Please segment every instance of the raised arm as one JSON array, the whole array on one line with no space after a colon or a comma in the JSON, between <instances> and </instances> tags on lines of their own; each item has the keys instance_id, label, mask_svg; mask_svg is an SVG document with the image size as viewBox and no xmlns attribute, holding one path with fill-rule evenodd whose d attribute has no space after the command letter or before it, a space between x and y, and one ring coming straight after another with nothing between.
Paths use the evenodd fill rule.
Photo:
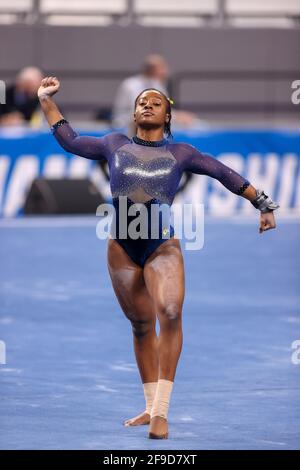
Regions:
<instances>
[{"instance_id":1,"label":"raised arm","mask_svg":"<svg viewBox=\"0 0 300 470\"><path fill-rule=\"evenodd\" d=\"M254 187L249 181L232 169L209 155L201 153L193 146L186 144L181 161L182 169L190 171L194 173L207 175L218 180L228 189L232 192L249 200L256 209L260 210L260 225L259 229L260 233L276 226L273 211L280 206L276 203L261 190Z\"/></svg>"},{"instance_id":2,"label":"raised arm","mask_svg":"<svg viewBox=\"0 0 300 470\"><path fill-rule=\"evenodd\" d=\"M60 89L60 84L59 80L55 77L45 77L42 81L37 93L38 93L38 97L40 102L41 108L50 126L52 126L60 120L64 118L63 117L59 110L57 106L52 99L52 96Z\"/></svg>"},{"instance_id":3,"label":"raised arm","mask_svg":"<svg viewBox=\"0 0 300 470\"><path fill-rule=\"evenodd\" d=\"M41 85L38 91L38 95L42 110L51 128L53 134L61 146L68 152L90 159L96 160L107 159L109 154L108 136L103 137L79 136L72 128L60 112L52 97L60 89L60 81L55 77L47 77L42 80Z\"/></svg>"}]
</instances>

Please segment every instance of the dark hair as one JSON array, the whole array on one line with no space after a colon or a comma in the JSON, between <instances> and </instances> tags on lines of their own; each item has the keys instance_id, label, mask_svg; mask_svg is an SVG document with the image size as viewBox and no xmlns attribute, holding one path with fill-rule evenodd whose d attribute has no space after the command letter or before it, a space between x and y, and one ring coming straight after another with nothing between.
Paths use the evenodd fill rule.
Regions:
<instances>
[{"instance_id":1,"label":"dark hair","mask_svg":"<svg viewBox=\"0 0 300 470\"><path fill-rule=\"evenodd\" d=\"M171 103L167 96L162 92L161 91L154 88L149 88L145 89L137 96L135 100L134 109L136 109L137 102L139 98L145 91L149 91L152 90L157 92L164 97L167 106L165 107L167 108L166 111L168 115L169 113L170 118L168 122L165 122L164 127L164 132L167 136L169 139L169 137L173 138L173 136L171 130L171 120L172 116L171 111Z\"/></svg>"}]
</instances>

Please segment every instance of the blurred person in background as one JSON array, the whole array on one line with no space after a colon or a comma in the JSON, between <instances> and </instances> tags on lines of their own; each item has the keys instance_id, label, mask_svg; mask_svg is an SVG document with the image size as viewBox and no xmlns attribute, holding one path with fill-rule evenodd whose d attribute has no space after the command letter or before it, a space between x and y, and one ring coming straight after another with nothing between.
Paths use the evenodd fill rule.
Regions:
<instances>
[{"instance_id":1,"label":"blurred person in background","mask_svg":"<svg viewBox=\"0 0 300 470\"><path fill-rule=\"evenodd\" d=\"M132 118L134 103L137 96L145 89L154 88L168 96L167 88L169 76L169 67L164 57L158 54L149 54L145 59L140 74L128 78L123 81L117 90L113 106L112 123L113 127L127 129L128 135L135 135L135 125ZM180 125L184 127L188 127L195 124L198 119L197 115L191 112L173 109L172 117L174 124Z\"/></svg>"},{"instance_id":2,"label":"blurred person in background","mask_svg":"<svg viewBox=\"0 0 300 470\"><path fill-rule=\"evenodd\" d=\"M6 103L0 106L0 126L17 126L29 124L34 126L40 123L39 101L37 97L37 91L43 78L43 75L40 69L36 67L31 66L22 69L18 74L14 83L7 88L6 93Z\"/></svg>"}]
</instances>

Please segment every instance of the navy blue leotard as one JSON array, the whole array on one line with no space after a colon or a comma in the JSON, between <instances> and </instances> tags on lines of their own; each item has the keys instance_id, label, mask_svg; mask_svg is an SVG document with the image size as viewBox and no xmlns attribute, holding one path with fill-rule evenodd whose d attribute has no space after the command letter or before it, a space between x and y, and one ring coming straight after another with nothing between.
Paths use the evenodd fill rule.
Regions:
<instances>
[{"instance_id":1,"label":"navy blue leotard","mask_svg":"<svg viewBox=\"0 0 300 470\"><path fill-rule=\"evenodd\" d=\"M199 174L207 175L218 180L230 191L240 196L248 186L250 182L233 170L216 159L200 152L194 147L185 143L171 143L166 139L154 142L143 141L136 136L131 139L124 134L113 132L102 137L80 136L72 129L68 122L63 122L58 126L54 126L53 133L60 145L67 151L86 158L96 160L104 160L108 162L110 177L110 185L113 203L117 214L121 197L126 195L128 206L135 203L143 203L149 210L152 204L166 204L170 207L174 199L183 171L188 171ZM123 239L118 236L118 226L116 233L116 239L133 261L140 266L143 267L147 259L166 238L162 221L160 219L159 228L159 237L154 239L148 238L141 238L133 239L129 237ZM174 230L170 225L168 238L173 236Z\"/></svg>"}]
</instances>

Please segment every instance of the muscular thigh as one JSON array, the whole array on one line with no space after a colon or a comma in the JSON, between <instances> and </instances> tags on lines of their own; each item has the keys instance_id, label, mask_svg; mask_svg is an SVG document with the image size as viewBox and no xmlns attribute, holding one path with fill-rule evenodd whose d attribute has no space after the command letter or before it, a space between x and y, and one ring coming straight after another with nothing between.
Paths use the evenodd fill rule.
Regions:
<instances>
[{"instance_id":1,"label":"muscular thigh","mask_svg":"<svg viewBox=\"0 0 300 470\"><path fill-rule=\"evenodd\" d=\"M172 305L181 310L184 299L185 291L185 287L184 264L180 246L179 240L174 237L160 245L148 259L144 267L144 277L147 288L154 305L156 312L163 309L167 306Z\"/></svg>"},{"instance_id":2,"label":"muscular thigh","mask_svg":"<svg viewBox=\"0 0 300 470\"><path fill-rule=\"evenodd\" d=\"M126 316L132 321L149 321L155 317L153 306L149 293L146 287L142 268L134 263L120 245L114 239L108 239L108 250L107 254L108 268L114 290L120 305Z\"/></svg>"}]
</instances>

